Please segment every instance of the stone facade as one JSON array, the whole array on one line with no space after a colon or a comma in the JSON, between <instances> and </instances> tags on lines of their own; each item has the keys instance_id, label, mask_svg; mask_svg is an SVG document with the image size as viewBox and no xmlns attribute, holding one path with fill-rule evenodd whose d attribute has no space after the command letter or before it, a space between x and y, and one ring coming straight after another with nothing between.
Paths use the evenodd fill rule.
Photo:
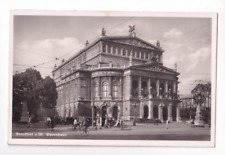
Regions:
<instances>
[{"instance_id":1,"label":"stone facade","mask_svg":"<svg viewBox=\"0 0 225 155\"><path fill-rule=\"evenodd\" d=\"M134 117L141 119L160 119L162 122L168 120L173 121L180 120L177 94L178 80L179 73L162 65L163 55L164 50L160 46L159 42L155 45L149 43L135 36L114 37L106 36L102 36L94 42L89 44L75 56L64 62L53 70L53 76L55 81L56 81L58 94L57 107L57 111L61 117L67 117L88 116L94 118L99 117L102 124L106 119L111 118L115 120L122 118L126 120L134 119Z\"/></svg>"}]
</instances>

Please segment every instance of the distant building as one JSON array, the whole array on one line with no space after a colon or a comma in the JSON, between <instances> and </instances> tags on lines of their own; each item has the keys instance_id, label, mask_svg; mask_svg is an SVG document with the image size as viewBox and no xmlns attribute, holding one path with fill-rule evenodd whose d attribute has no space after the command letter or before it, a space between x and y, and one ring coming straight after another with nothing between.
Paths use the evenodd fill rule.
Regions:
<instances>
[{"instance_id":1,"label":"distant building","mask_svg":"<svg viewBox=\"0 0 225 155\"><path fill-rule=\"evenodd\" d=\"M103 125L106 118L110 118L117 119L122 117L127 120L133 119L135 117L141 119L159 119L163 121L169 120L172 121L180 120L180 114L178 105L179 101L177 97L178 81L178 77L179 73L175 70L163 66L163 55L164 51L160 46L159 42L155 45L147 42L137 37L133 31L130 31L130 35L126 36L107 36L104 28L102 34L98 39L91 43L87 42L86 47L77 54L64 62L53 70L53 77L57 85L58 96L57 105L57 110L60 116L65 117L90 116L94 117L99 116Z\"/></svg>"},{"instance_id":2,"label":"distant building","mask_svg":"<svg viewBox=\"0 0 225 155\"><path fill-rule=\"evenodd\" d=\"M181 102L180 104L180 108L185 109L186 108L190 108L190 105L192 107L196 107L193 100L192 96L188 96L186 97L182 97L180 98Z\"/></svg>"}]
</instances>

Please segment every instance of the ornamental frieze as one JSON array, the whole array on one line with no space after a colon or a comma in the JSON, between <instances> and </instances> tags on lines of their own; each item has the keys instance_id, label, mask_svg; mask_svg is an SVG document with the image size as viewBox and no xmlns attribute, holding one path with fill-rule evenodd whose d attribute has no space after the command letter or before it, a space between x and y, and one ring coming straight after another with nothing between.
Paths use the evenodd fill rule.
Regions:
<instances>
[{"instance_id":1,"label":"ornamental frieze","mask_svg":"<svg viewBox=\"0 0 225 155\"><path fill-rule=\"evenodd\" d=\"M122 76L122 74L118 72L112 71L100 71L92 73L92 77L103 76Z\"/></svg>"}]
</instances>

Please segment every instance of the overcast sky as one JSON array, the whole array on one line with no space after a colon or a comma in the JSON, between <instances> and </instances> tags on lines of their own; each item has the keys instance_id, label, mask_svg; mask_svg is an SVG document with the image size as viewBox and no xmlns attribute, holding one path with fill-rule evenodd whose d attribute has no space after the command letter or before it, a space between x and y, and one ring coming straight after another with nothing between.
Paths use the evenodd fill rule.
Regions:
<instances>
[{"instance_id":1,"label":"overcast sky","mask_svg":"<svg viewBox=\"0 0 225 155\"><path fill-rule=\"evenodd\" d=\"M90 43L101 35L101 29L104 27L108 36L124 35L128 35L129 25L135 25L137 37L141 38L151 43L155 44L157 40L159 40L163 49L165 50L163 60L165 66L174 69L174 64L177 63L180 83L178 87L180 95L188 95L195 85L201 80L204 82L211 80L211 20L208 18L175 18L169 17L165 18L161 17L110 17L69 17L63 16L59 17L53 16L16 16L14 19L14 56L13 67L14 73L17 71L21 72L30 67L37 66L36 69L41 72L42 76L44 77L51 74L54 64L60 64L63 57L66 59L75 54L82 48L88 39ZM61 59L59 60L55 60L56 57Z\"/></svg>"}]
</instances>

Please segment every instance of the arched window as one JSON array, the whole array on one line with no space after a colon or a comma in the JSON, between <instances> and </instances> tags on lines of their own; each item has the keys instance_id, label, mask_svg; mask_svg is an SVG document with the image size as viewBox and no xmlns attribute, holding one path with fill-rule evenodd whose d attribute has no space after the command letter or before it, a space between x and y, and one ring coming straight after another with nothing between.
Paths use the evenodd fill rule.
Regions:
<instances>
[{"instance_id":1,"label":"arched window","mask_svg":"<svg viewBox=\"0 0 225 155\"><path fill-rule=\"evenodd\" d=\"M113 91L113 97L118 97L118 89L119 85L117 81L114 81L113 84L113 89L112 87Z\"/></svg>"},{"instance_id":2,"label":"arched window","mask_svg":"<svg viewBox=\"0 0 225 155\"><path fill-rule=\"evenodd\" d=\"M103 97L107 97L108 95L108 83L107 82L103 82L102 87L102 93Z\"/></svg>"},{"instance_id":3,"label":"arched window","mask_svg":"<svg viewBox=\"0 0 225 155\"><path fill-rule=\"evenodd\" d=\"M97 97L99 92L98 91L98 82L96 82L95 85L95 96Z\"/></svg>"}]
</instances>

